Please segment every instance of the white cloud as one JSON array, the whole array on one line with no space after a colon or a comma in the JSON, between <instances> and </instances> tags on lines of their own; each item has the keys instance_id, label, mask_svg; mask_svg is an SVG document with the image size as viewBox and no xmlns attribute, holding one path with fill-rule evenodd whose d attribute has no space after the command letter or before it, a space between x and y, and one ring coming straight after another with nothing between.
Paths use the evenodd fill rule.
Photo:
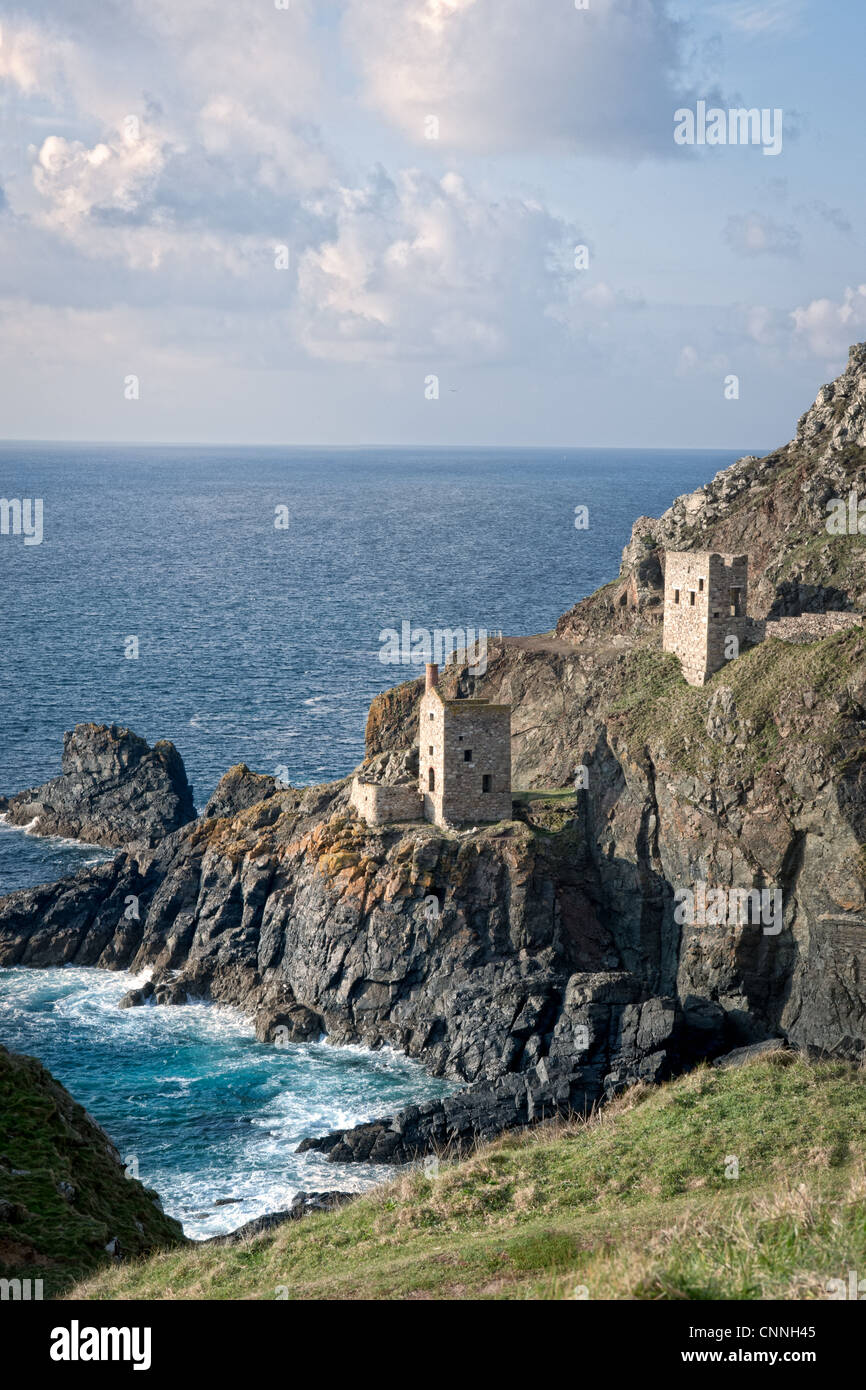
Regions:
<instances>
[{"instance_id":1,"label":"white cloud","mask_svg":"<svg viewBox=\"0 0 866 1390\"><path fill-rule=\"evenodd\" d=\"M46 79L47 67L42 37L35 27L28 25L14 28L4 24L0 29L0 79L13 84L23 93L29 94L37 90Z\"/></svg>"},{"instance_id":2,"label":"white cloud","mask_svg":"<svg viewBox=\"0 0 866 1390\"><path fill-rule=\"evenodd\" d=\"M33 171L34 185L47 204L46 220L67 231L72 231L96 210L129 212L139 207L164 167L164 151L158 140L144 136L108 144L101 141L90 149L80 142L53 135L46 138L41 147Z\"/></svg>"},{"instance_id":3,"label":"white cloud","mask_svg":"<svg viewBox=\"0 0 866 1390\"><path fill-rule=\"evenodd\" d=\"M729 358L724 354L707 354L700 351L692 344L686 344L679 353L674 371L676 377L686 377L700 374L719 375L728 370L730 363Z\"/></svg>"},{"instance_id":4,"label":"white cloud","mask_svg":"<svg viewBox=\"0 0 866 1390\"><path fill-rule=\"evenodd\" d=\"M437 116L443 145L487 152L557 144L587 154L633 157L672 152L672 115L682 98L684 27L672 18L667 0L634 0L625 7L614 0L594 0L587 10L577 10L572 3L529 3L523 0L362 0L347 0L344 36L363 69L369 102L412 139L423 142L426 116Z\"/></svg>"},{"instance_id":5,"label":"white cloud","mask_svg":"<svg viewBox=\"0 0 866 1390\"><path fill-rule=\"evenodd\" d=\"M363 188L341 190L336 235L305 251L299 270L299 329L302 342L314 357L360 361L372 358L440 356L452 360L500 360L517 349L524 350L544 326L549 307L566 294L560 266L563 247L571 238L565 226L534 201L513 199L490 202L468 187L462 176L452 172L437 180L410 170L392 180L382 171Z\"/></svg>"},{"instance_id":6,"label":"white cloud","mask_svg":"<svg viewBox=\"0 0 866 1390\"><path fill-rule=\"evenodd\" d=\"M797 228L790 224L780 224L770 217L754 212L729 216L724 229L724 237L731 249L741 255L756 256L764 254L788 256L797 256L800 250L801 236Z\"/></svg>"},{"instance_id":7,"label":"white cloud","mask_svg":"<svg viewBox=\"0 0 866 1390\"><path fill-rule=\"evenodd\" d=\"M294 0L288 12L266 4L237 3L215 7L209 0L183 0L182 4L158 0L101 0L90 27L75 10L31 0L31 19L4 23L0 48L0 77L15 82L21 91L52 106L63 119L84 118L114 132L132 114L160 129L173 144L193 142L204 151L227 154L267 185L275 182L275 170L285 188L310 188L335 172L323 150L315 119L327 106L318 48L312 32L310 3Z\"/></svg>"},{"instance_id":8,"label":"white cloud","mask_svg":"<svg viewBox=\"0 0 866 1390\"><path fill-rule=\"evenodd\" d=\"M855 288L847 287L840 301L823 298L812 300L808 305L794 309L791 315L796 340L807 348L812 355L836 359L844 356L851 343L863 337L866 326L866 283Z\"/></svg>"},{"instance_id":9,"label":"white cloud","mask_svg":"<svg viewBox=\"0 0 866 1390\"><path fill-rule=\"evenodd\" d=\"M714 18L719 18L731 28L750 36L791 32L798 28L804 12L804 0L738 0L738 2L712 6L711 12Z\"/></svg>"},{"instance_id":10,"label":"white cloud","mask_svg":"<svg viewBox=\"0 0 866 1390\"><path fill-rule=\"evenodd\" d=\"M748 340L762 347L773 347L790 329L790 318L781 311L764 305L752 305L743 312L742 325Z\"/></svg>"}]
</instances>

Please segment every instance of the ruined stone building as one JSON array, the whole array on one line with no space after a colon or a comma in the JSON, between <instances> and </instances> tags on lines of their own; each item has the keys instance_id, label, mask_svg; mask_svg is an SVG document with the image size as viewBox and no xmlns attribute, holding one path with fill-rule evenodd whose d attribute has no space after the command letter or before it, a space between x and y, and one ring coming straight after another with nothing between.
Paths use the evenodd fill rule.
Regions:
<instances>
[{"instance_id":1,"label":"ruined stone building","mask_svg":"<svg viewBox=\"0 0 866 1390\"><path fill-rule=\"evenodd\" d=\"M667 551L665 562L663 649L680 657L683 676L689 684L700 686L731 657L737 655L746 633L746 616L748 555L724 555L710 551L676 552Z\"/></svg>"},{"instance_id":2,"label":"ruined stone building","mask_svg":"<svg viewBox=\"0 0 866 1390\"><path fill-rule=\"evenodd\" d=\"M683 676L690 685L701 686L717 671L739 655L744 644L753 645L772 638L795 643L816 641L864 621L861 613L849 611L832 611L771 619L754 619L747 616L748 555L725 555L712 551L670 552L665 553L663 650L679 656Z\"/></svg>"},{"instance_id":3,"label":"ruined stone building","mask_svg":"<svg viewBox=\"0 0 866 1390\"><path fill-rule=\"evenodd\" d=\"M438 687L438 666L429 663L426 668L426 686L420 709L419 734L419 789L423 798L425 818L439 825L498 821L512 818L511 777L511 706L504 704L493 704L483 699L443 699Z\"/></svg>"},{"instance_id":4,"label":"ruined stone building","mask_svg":"<svg viewBox=\"0 0 866 1390\"><path fill-rule=\"evenodd\" d=\"M511 770L511 706L472 698L445 699L438 688L438 665L428 664L419 714L419 758L417 782L380 783L354 778L350 803L371 825L422 818L442 826L491 822L512 819Z\"/></svg>"}]
</instances>

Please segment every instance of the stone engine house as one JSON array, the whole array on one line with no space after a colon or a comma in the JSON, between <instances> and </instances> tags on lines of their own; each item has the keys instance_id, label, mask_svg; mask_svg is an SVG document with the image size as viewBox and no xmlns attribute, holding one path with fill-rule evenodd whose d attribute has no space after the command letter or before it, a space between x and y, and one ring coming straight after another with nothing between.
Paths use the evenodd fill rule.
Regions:
<instances>
[{"instance_id":1,"label":"stone engine house","mask_svg":"<svg viewBox=\"0 0 866 1390\"><path fill-rule=\"evenodd\" d=\"M350 800L358 814L372 824L424 819L443 827L464 823L494 822L512 819L511 764L511 706L472 698L444 699L438 687L438 664L426 665L425 690L420 703L418 781L387 784L354 779Z\"/></svg>"},{"instance_id":2,"label":"stone engine house","mask_svg":"<svg viewBox=\"0 0 866 1390\"><path fill-rule=\"evenodd\" d=\"M511 706L470 698L445 700L438 689L438 666L429 663L426 668L426 685L420 708L419 731L419 790L423 799L424 817L440 825L508 820L512 817L511 775Z\"/></svg>"},{"instance_id":3,"label":"stone engine house","mask_svg":"<svg viewBox=\"0 0 866 1390\"><path fill-rule=\"evenodd\" d=\"M700 686L740 652L745 643L752 645L771 639L792 643L812 642L864 622L862 612L837 610L771 619L757 619L746 616L748 555L726 555L711 551L679 552L667 551L665 556L663 649L679 657L684 678L690 684ZM727 645L733 636L737 644Z\"/></svg>"},{"instance_id":4,"label":"stone engine house","mask_svg":"<svg viewBox=\"0 0 866 1390\"><path fill-rule=\"evenodd\" d=\"M746 635L748 624L746 613L748 568L748 555L726 555L709 551L677 552L667 551L665 561L663 649L679 656L684 678L689 684L701 686L733 656L737 655ZM728 644L731 637L736 638L736 644Z\"/></svg>"}]
</instances>

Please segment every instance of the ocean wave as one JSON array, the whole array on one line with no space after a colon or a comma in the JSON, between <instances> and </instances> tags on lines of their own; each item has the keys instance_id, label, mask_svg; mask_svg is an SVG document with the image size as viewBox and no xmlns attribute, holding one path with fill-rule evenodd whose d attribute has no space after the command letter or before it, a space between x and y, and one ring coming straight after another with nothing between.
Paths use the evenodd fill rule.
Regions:
<instances>
[{"instance_id":1,"label":"ocean wave","mask_svg":"<svg viewBox=\"0 0 866 1390\"><path fill-rule=\"evenodd\" d=\"M0 1039L14 1050L36 1054L107 1130L123 1155L136 1155L141 1180L158 1190L165 1206L193 1239L223 1233L267 1212L287 1207L298 1191L337 1188L358 1192L393 1176L393 1169L331 1164L322 1154L294 1152L303 1136L341 1128L453 1089L389 1047L373 1052L357 1044L332 1046L322 1040L277 1048L256 1040L252 1021L233 1006L198 1000L184 1006L120 1009L116 1006L128 989L141 986L151 972L115 972L74 966L37 970L15 967L0 970ZM241 1201L217 1208L217 1198L238 1197Z\"/></svg>"},{"instance_id":2,"label":"ocean wave","mask_svg":"<svg viewBox=\"0 0 866 1390\"><path fill-rule=\"evenodd\" d=\"M0 829L12 834L19 834L38 840L46 845L84 851L93 850L98 852L99 858L87 862L101 862L119 852L106 849L91 842L70 837L49 834L37 835L36 828L41 820L38 816L22 826L9 823L7 813L0 813Z\"/></svg>"}]
</instances>

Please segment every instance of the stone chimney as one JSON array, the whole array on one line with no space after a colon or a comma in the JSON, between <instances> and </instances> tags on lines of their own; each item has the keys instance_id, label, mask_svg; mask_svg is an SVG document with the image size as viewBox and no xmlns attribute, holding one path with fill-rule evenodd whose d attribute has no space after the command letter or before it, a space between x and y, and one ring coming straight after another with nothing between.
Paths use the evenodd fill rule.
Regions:
<instances>
[{"instance_id":1,"label":"stone chimney","mask_svg":"<svg viewBox=\"0 0 866 1390\"><path fill-rule=\"evenodd\" d=\"M439 669L438 664L432 663L427 663L425 669L425 693L438 686Z\"/></svg>"}]
</instances>

